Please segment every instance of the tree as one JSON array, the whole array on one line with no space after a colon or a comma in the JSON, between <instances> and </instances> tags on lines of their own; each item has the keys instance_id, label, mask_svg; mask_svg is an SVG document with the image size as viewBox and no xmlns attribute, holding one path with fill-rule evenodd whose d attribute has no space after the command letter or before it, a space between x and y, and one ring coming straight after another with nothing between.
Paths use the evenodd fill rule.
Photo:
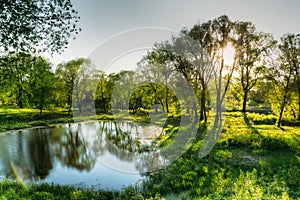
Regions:
<instances>
[{"instance_id":1,"label":"tree","mask_svg":"<svg viewBox=\"0 0 300 200\"><path fill-rule=\"evenodd\" d=\"M197 77L199 77L200 86L201 86L200 115L200 121L204 120L205 124L207 121L207 113L206 115L207 110L206 105L207 101L208 85L212 77L213 71L213 66L211 62L210 58L207 57L207 52L212 52L212 43L211 26L211 22L206 22L208 23L196 24L188 33L189 36L196 41L199 46L198 48L191 48L196 50L197 51L193 51L191 61L195 66L194 68L196 73L196 83L194 84L198 85L199 83L197 81ZM199 86L196 86L196 88L199 88Z\"/></svg>"},{"instance_id":2,"label":"tree","mask_svg":"<svg viewBox=\"0 0 300 200\"><path fill-rule=\"evenodd\" d=\"M222 104L225 98L235 67L236 62L234 58L233 63L227 64L225 62L225 50L233 41L235 35L234 24L226 15L218 17L218 18L208 22L210 27L210 44L207 49L207 50L210 55L213 62L214 69L214 73L216 92L216 113L214 125L217 128L222 122L222 114L221 116L222 108Z\"/></svg>"},{"instance_id":3,"label":"tree","mask_svg":"<svg viewBox=\"0 0 300 200\"><path fill-rule=\"evenodd\" d=\"M282 53L282 58L290 68L292 70L293 80L295 84L294 87L295 93L297 94L298 98L298 114L297 119L300 120L300 34L285 34L281 39L282 43L279 47Z\"/></svg>"},{"instance_id":4,"label":"tree","mask_svg":"<svg viewBox=\"0 0 300 200\"><path fill-rule=\"evenodd\" d=\"M297 51L300 52L298 47L298 51L296 47L297 45L297 41L293 35L288 34L281 37L281 44L279 44L280 55L277 60L273 65L270 77L274 81L276 89L277 94L276 96L279 103L279 115L277 123L277 126L280 127L282 123L282 119L284 111L286 107L292 98L293 91L297 84L299 68L299 54L297 56ZM299 46L299 42L298 45Z\"/></svg>"},{"instance_id":5,"label":"tree","mask_svg":"<svg viewBox=\"0 0 300 200\"><path fill-rule=\"evenodd\" d=\"M35 60L32 71L30 73L30 77L29 81L31 92L31 97L29 100L30 103L35 106L40 110L40 117L42 114L42 112L45 107L45 106L50 105L53 101L54 96L53 94L55 89L54 76L54 75L51 70L51 64L44 59L40 57L35 57L34 61Z\"/></svg>"},{"instance_id":6,"label":"tree","mask_svg":"<svg viewBox=\"0 0 300 200\"><path fill-rule=\"evenodd\" d=\"M88 114L92 114L93 116L95 109L95 107L93 103L94 101L97 88L97 84L99 80L99 72L92 63L91 60L87 59L83 59L74 82L73 89L73 91L72 106L78 108L80 113Z\"/></svg>"},{"instance_id":7,"label":"tree","mask_svg":"<svg viewBox=\"0 0 300 200\"><path fill-rule=\"evenodd\" d=\"M72 60L68 62L59 64L57 69L55 73L56 75L63 84L63 87L62 87L64 95L63 96L64 101L67 103L68 107L68 114L70 114L71 113L72 105L73 90L75 82L76 77L81 64L83 63L85 59L81 58L80 59Z\"/></svg>"},{"instance_id":8,"label":"tree","mask_svg":"<svg viewBox=\"0 0 300 200\"><path fill-rule=\"evenodd\" d=\"M139 67L140 79L144 79L144 81L149 84L144 85L148 88L156 95L151 99L155 101L151 103L153 103L162 105L167 113L169 113L170 97L172 97L169 87L171 77L174 70L171 59L172 55L166 50L163 45L156 45L154 49L150 52L147 55L144 59L139 62Z\"/></svg>"},{"instance_id":9,"label":"tree","mask_svg":"<svg viewBox=\"0 0 300 200\"><path fill-rule=\"evenodd\" d=\"M246 111L246 105L250 91L255 85L259 79L263 77L265 69L263 65L263 61L264 57L268 56L272 48L275 44L275 42L271 35L260 32L256 32L256 28L252 23L248 22L238 22L235 26L237 37L235 42L236 56L237 72L239 73L238 82L240 82L242 99L242 112L245 113Z\"/></svg>"},{"instance_id":10,"label":"tree","mask_svg":"<svg viewBox=\"0 0 300 200\"><path fill-rule=\"evenodd\" d=\"M76 34L80 31L76 24L79 19L78 13L73 7L71 0L54 0L56 1L48 0L16 0L10 1L4 0L0 0L0 47L1 45L0 52L11 52L9 51L19 52L24 51L34 53L37 51L41 52L48 51L59 51L68 44L68 40L73 32Z\"/></svg>"},{"instance_id":11,"label":"tree","mask_svg":"<svg viewBox=\"0 0 300 200\"><path fill-rule=\"evenodd\" d=\"M31 71L34 64L34 59L30 54L21 52L22 53L13 54L5 56L1 58L1 78L4 82L6 86L10 86L11 92L15 97L15 101L17 105L19 108L23 108L24 106L25 101L27 101L28 92L28 88L29 72Z\"/></svg>"},{"instance_id":12,"label":"tree","mask_svg":"<svg viewBox=\"0 0 300 200\"><path fill-rule=\"evenodd\" d=\"M100 72L97 87L95 97L95 104L96 108L99 108L101 112L107 113L109 108L108 104L109 100L110 91L108 91L108 87L107 86L108 82L108 78L105 72Z\"/></svg>"}]
</instances>

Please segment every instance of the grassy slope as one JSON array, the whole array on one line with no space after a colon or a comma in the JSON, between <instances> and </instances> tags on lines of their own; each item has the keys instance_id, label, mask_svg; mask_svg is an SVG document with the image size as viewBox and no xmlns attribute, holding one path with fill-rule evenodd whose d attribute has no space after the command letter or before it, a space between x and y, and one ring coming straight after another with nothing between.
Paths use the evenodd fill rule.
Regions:
<instances>
[{"instance_id":1,"label":"grassy slope","mask_svg":"<svg viewBox=\"0 0 300 200\"><path fill-rule=\"evenodd\" d=\"M285 126L281 129L274 125L265 125L271 116L255 114L250 114L244 117L241 113L228 113L225 122L221 137L211 153L203 159L198 158L198 154L202 141L198 140L183 156L165 170L153 174L144 186L145 194L152 195L158 192L165 196L171 196L176 191L176 196L180 193L180 198L207 199L295 199L300 198L300 127L289 127Z\"/></svg>"},{"instance_id":2,"label":"grassy slope","mask_svg":"<svg viewBox=\"0 0 300 200\"><path fill-rule=\"evenodd\" d=\"M183 199L294 199L300 198L300 126L285 126L281 129L276 127L273 123L272 116L253 114L249 114L245 117L240 113L228 113L226 119L222 134L217 144L209 155L202 159L197 156L202 142L200 137L182 157L164 170L153 173L140 189L128 188L120 192L110 191L79 190L71 187L49 185L45 184L39 185L32 185L27 188L19 184L5 181L0 183L0 195L3 197L40 199L43 197L51 199L141 199L155 197L160 200L159 195L171 198L176 197Z\"/></svg>"}]
</instances>

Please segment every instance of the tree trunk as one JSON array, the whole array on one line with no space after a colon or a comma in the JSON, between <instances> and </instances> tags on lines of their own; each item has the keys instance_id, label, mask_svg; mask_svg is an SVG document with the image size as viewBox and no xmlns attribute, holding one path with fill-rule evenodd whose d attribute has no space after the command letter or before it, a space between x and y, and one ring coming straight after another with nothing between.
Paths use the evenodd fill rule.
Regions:
<instances>
[{"instance_id":1,"label":"tree trunk","mask_svg":"<svg viewBox=\"0 0 300 200\"><path fill-rule=\"evenodd\" d=\"M284 106L281 106L280 111L280 113L277 124L277 127L281 127L282 119L283 112L284 110Z\"/></svg>"},{"instance_id":2,"label":"tree trunk","mask_svg":"<svg viewBox=\"0 0 300 200\"><path fill-rule=\"evenodd\" d=\"M200 121L203 121L203 119L205 123L207 122L206 111L206 88L204 83L202 83L202 92L201 96L200 111Z\"/></svg>"},{"instance_id":3,"label":"tree trunk","mask_svg":"<svg viewBox=\"0 0 300 200\"><path fill-rule=\"evenodd\" d=\"M41 99L40 102L39 109L40 111L39 116L43 115L42 114L43 106L43 99ZM42 98L43 98L43 97L42 96Z\"/></svg>"},{"instance_id":4,"label":"tree trunk","mask_svg":"<svg viewBox=\"0 0 300 200\"><path fill-rule=\"evenodd\" d=\"M23 89L24 88L20 87L18 88L17 103L17 104L19 108L24 108L23 102L22 99L23 93Z\"/></svg>"},{"instance_id":5,"label":"tree trunk","mask_svg":"<svg viewBox=\"0 0 300 200\"><path fill-rule=\"evenodd\" d=\"M222 102L221 101L221 93L219 89L217 89L217 94L216 109L216 114L214 124L214 128L218 128L221 124L222 123L221 120L222 115L221 106Z\"/></svg>"},{"instance_id":6,"label":"tree trunk","mask_svg":"<svg viewBox=\"0 0 300 200\"><path fill-rule=\"evenodd\" d=\"M41 107L40 106L40 111L39 116L42 116L42 112L43 108Z\"/></svg>"},{"instance_id":7,"label":"tree trunk","mask_svg":"<svg viewBox=\"0 0 300 200\"><path fill-rule=\"evenodd\" d=\"M198 112L196 104L194 104L194 109L193 109L195 113L194 118L194 122L197 123L198 123L199 115L198 117Z\"/></svg>"},{"instance_id":8,"label":"tree trunk","mask_svg":"<svg viewBox=\"0 0 300 200\"><path fill-rule=\"evenodd\" d=\"M166 95L165 100L166 104L165 102L166 109L166 112L169 113L169 109L168 96L168 88L166 88Z\"/></svg>"},{"instance_id":9,"label":"tree trunk","mask_svg":"<svg viewBox=\"0 0 300 200\"><path fill-rule=\"evenodd\" d=\"M243 97L242 113L244 113L245 115L246 111L246 106L248 94L248 91L245 91Z\"/></svg>"},{"instance_id":10,"label":"tree trunk","mask_svg":"<svg viewBox=\"0 0 300 200\"><path fill-rule=\"evenodd\" d=\"M281 127L282 119L283 114L286 103L287 94L285 94L284 97L283 102L280 108L280 112L277 124L277 127Z\"/></svg>"},{"instance_id":11,"label":"tree trunk","mask_svg":"<svg viewBox=\"0 0 300 200\"><path fill-rule=\"evenodd\" d=\"M68 106L69 104L68 115L72 114L71 113L72 103L72 96L70 95L68 95Z\"/></svg>"}]
</instances>

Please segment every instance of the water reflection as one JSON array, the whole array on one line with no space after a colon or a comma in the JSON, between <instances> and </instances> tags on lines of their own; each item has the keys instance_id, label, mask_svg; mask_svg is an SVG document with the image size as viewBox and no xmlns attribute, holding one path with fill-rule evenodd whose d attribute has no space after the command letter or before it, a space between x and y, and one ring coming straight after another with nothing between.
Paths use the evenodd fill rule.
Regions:
<instances>
[{"instance_id":1,"label":"water reflection","mask_svg":"<svg viewBox=\"0 0 300 200\"><path fill-rule=\"evenodd\" d=\"M34 180L43 179L48 176L50 171L53 167L53 158L51 154L51 149L49 141L49 134L47 130L39 129L33 131L20 131L16 133L8 134L4 135L0 135L0 163L1 165L0 172L2 176L10 178L14 178L15 175L12 172L12 167L14 167L18 173L23 179L28 180Z\"/></svg>"},{"instance_id":2,"label":"water reflection","mask_svg":"<svg viewBox=\"0 0 300 200\"><path fill-rule=\"evenodd\" d=\"M19 175L26 181L41 180L63 184L71 184L82 182L88 185L100 184L104 187L109 187L122 186L131 184L140 178L139 174L123 173L119 171L143 173L157 169L161 165L163 166L169 162L160 155L159 151L155 149L155 139L163 133L161 127L150 126L142 127L130 122L104 121L98 122L95 121L78 124L70 124L49 128L41 128L15 132L4 134L0 134L0 174L2 178L13 178L17 175L13 173L12 166Z\"/></svg>"}]
</instances>

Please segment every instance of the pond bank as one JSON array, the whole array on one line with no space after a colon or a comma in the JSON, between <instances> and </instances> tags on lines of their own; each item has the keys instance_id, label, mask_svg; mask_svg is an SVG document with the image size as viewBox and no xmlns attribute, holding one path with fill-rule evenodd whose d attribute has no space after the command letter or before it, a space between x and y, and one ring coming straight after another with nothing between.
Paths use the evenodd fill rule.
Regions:
<instances>
[{"instance_id":1,"label":"pond bank","mask_svg":"<svg viewBox=\"0 0 300 200\"><path fill-rule=\"evenodd\" d=\"M12 130L22 130L30 128L42 128L54 126L62 124L71 123L90 120L92 119L99 120L113 120L113 116L109 114L102 114L94 116L82 117L73 118L73 117L67 114L67 110L60 109L48 111L44 111L42 116L39 116L39 110L35 109L0 109L0 132L8 132Z\"/></svg>"}]
</instances>

